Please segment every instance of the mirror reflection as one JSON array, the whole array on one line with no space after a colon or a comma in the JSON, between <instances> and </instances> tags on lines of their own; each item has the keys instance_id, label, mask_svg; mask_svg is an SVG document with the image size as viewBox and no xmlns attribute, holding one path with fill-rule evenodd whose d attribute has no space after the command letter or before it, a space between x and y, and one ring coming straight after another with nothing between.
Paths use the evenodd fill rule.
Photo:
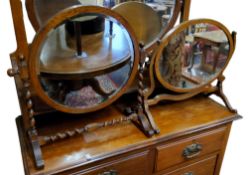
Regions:
<instances>
[{"instance_id":1,"label":"mirror reflection","mask_svg":"<svg viewBox=\"0 0 248 175\"><path fill-rule=\"evenodd\" d=\"M172 86L178 88L194 88L202 85L207 83L211 80L218 75L218 74L224 67L228 57L229 51L229 42L227 37L225 33L220 29L216 26L209 23L201 23L192 25L183 31L173 36L169 43L165 47L159 60L159 71L161 76L164 81L168 83Z\"/></svg>"},{"instance_id":2,"label":"mirror reflection","mask_svg":"<svg viewBox=\"0 0 248 175\"><path fill-rule=\"evenodd\" d=\"M38 76L42 87L46 94L54 101L64 106L75 108L90 108L105 102L116 95L128 81L132 69L134 58L133 43L126 29L117 21L110 17L98 14L94 14L88 13L65 21L56 28L51 30L40 48L40 52L38 66L39 67Z\"/></svg>"},{"instance_id":3,"label":"mirror reflection","mask_svg":"<svg viewBox=\"0 0 248 175\"><path fill-rule=\"evenodd\" d=\"M167 26L167 25L172 17L174 10L176 1L174 0L119 0L105 0L103 5L109 7L113 6L113 10L122 15L129 23L133 29L137 37L139 42L145 45L147 45L155 42L156 38L160 36L163 32Z\"/></svg>"}]
</instances>

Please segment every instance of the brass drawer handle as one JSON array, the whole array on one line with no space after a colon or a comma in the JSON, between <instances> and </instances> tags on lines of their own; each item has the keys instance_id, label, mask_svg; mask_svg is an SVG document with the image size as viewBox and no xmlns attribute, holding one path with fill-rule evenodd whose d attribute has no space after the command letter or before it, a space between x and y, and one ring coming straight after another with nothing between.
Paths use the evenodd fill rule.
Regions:
<instances>
[{"instance_id":1,"label":"brass drawer handle","mask_svg":"<svg viewBox=\"0 0 248 175\"><path fill-rule=\"evenodd\" d=\"M182 174L184 175L194 175L194 173L192 172L188 172L186 173Z\"/></svg>"},{"instance_id":2,"label":"brass drawer handle","mask_svg":"<svg viewBox=\"0 0 248 175\"><path fill-rule=\"evenodd\" d=\"M115 170L111 170L101 173L97 174L99 175L118 175L118 172Z\"/></svg>"},{"instance_id":3,"label":"brass drawer handle","mask_svg":"<svg viewBox=\"0 0 248 175\"><path fill-rule=\"evenodd\" d=\"M202 150L202 145L197 143L194 143L194 144L187 146L183 151L183 156L188 159L198 156Z\"/></svg>"}]
</instances>

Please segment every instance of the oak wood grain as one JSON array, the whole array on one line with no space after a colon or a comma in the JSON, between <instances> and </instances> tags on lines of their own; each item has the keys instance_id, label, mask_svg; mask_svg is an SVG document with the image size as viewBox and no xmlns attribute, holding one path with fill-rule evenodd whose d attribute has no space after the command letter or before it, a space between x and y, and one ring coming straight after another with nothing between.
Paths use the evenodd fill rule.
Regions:
<instances>
[{"instance_id":1,"label":"oak wood grain","mask_svg":"<svg viewBox=\"0 0 248 175\"><path fill-rule=\"evenodd\" d=\"M164 174L165 175L198 175L213 175L215 167L216 159L218 157L214 156L212 156L205 159L184 167L170 173ZM191 173L193 174L190 174Z\"/></svg>"},{"instance_id":2,"label":"oak wood grain","mask_svg":"<svg viewBox=\"0 0 248 175\"><path fill-rule=\"evenodd\" d=\"M182 140L168 144L157 147L157 156L156 171L160 171L169 167L189 160L194 159L203 155L208 154L212 152L217 151L222 148L222 143L224 139L226 130L226 127L205 133ZM183 154L184 149L193 144L200 144L202 148L202 150L195 156L191 158L186 158ZM174 157L172 158L167 158L169 157Z\"/></svg>"},{"instance_id":3,"label":"oak wood grain","mask_svg":"<svg viewBox=\"0 0 248 175\"><path fill-rule=\"evenodd\" d=\"M32 160L26 147L23 140L21 140L23 157L25 157L24 162L26 168L30 172L26 174L36 175L43 174L57 174L64 171L73 172L89 168L107 161L116 160L122 157L126 154L130 155L138 151L139 152L149 149L154 150L156 146L172 141L174 139L197 133L202 131L220 126L231 122L240 117L230 112L226 108L210 99L203 97L199 97L177 103L175 103L158 105L151 108L151 112L160 130L160 134L148 139L145 135L132 124L128 124L97 130L93 132L85 133L81 136L75 137L48 145L42 148L43 155L45 162L45 169L38 171L34 168ZM87 114L88 118L82 117L67 117L58 113L51 113L51 114L46 121L43 115L42 123L38 118L37 120L37 126L39 135L46 135L83 125L89 122L96 122L106 120L114 116L117 117L122 114L113 105L98 112ZM19 123L19 128L20 138L23 138L23 132ZM148 157L153 157L152 155Z\"/></svg>"}]
</instances>

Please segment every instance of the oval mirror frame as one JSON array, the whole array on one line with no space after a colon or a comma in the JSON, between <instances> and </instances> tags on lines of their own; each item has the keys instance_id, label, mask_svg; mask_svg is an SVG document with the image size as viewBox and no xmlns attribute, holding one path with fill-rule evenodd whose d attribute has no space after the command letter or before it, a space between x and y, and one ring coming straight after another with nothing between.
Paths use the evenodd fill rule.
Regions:
<instances>
[{"instance_id":1,"label":"oval mirror frame","mask_svg":"<svg viewBox=\"0 0 248 175\"><path fill-rule=\"evenodd\" d=\"M133 31L127 22L123 17L116 13L108 9L102 7L94 6L76 6L69 8L62 11L49 20L36 34L34 39L31 45L31 50L28 62L30 77L31 84L34 89L39 97L46 103L53 108L60 111L68 113L80 114L85 113L92 112L103 108L109 105L119 98L120 96L124 94L128 87L130 86L134 79L138 69L139 59L140 55L139 50L139 45ZM37 61L39 61L39 49L43 42L46 38L48 33L52 30L58 26L64 21L69 18L72 18L79 15L84 13L93 13L108 16L113 18L119 22L127 31L129 35L133 45L133 49L134 55L132 68L131 69L129 78L125 84L121 88L118 92L109 99L97 105L91 107L83 108L75 108L66 106L59 103L53 100L47 95L43 89L37 76L38 67Z\"/></svg>"},{"instance_id":2,"label":"oval mirror frame","mask_svg":"<svg viewBox=\"0 0 248 175\"><path fill-rule=\"evenodd\" d=\"M210 84L220 76L223 72L227 66L234 51L234 42L231 34L227 28L224 25L217 21L210 19L194 19L196 20L192 20L186 21L177 26L166 34L163 39L160 46L158 48L155 53L153 57L153 61L151 61L155 64L152 66L152 73L153 71L158 80L165 88L174 92L180 93L193 92L200 91ZM173 38L175 36L186 29L191 25L199 24L200 23L207 23L213 25L217 27L224 32L227 38L229 45L229 52L227 56L226 61L224 65L220 71L212 78L207 81L207 82L193 88L182 88L176 87L165 81L161 74L159 67L159 61L163 52L164 49Z\"/></svg>"}]
</instances>

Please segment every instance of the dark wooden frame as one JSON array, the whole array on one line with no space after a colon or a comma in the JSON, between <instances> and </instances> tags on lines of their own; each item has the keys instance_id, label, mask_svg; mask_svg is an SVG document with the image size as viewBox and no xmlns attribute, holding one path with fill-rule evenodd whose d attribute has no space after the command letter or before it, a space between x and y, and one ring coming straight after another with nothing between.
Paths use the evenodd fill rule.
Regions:
<instances>
[{"instance_id":1,"label":"dark wooden frame","mask_svg":"<svg viewBox=\"0 0 248 175\"><path fill-rule=\"evenodd\" d=\"M208 19L197 19L195 20L186 21L181 24L170 31L164 38L156 52L153 56L149 65L150 86L144 91L145 95L145 102L149 106L154 105L163 100L176 101L184 100L192 97L198 94L203 93L207 95L215 94L221 98L227 106L229 110L236 113L237 111L233 109L223 92L222 85L222 81L223 83L224 79L223 73L229 62L234 52L236 43L236 32L230 33L226 27L222 24L214 20ZM209 23L215 25L225 33L228 39L229 45L230 46L227 60L224 66L220 72L206 83L198 87L189 89L177 88L173 87L168 83L163 80L160 74L159 69L159 62L160 56L165 46L167 45L171 38L185 29L189 26L198 23ZM165 89L169 89L173 92L176 92L176 94L169 94L165 93L159 94L152 98L149 97L155 90L155 85L157 80ZM215 87L211 85L211 84L214 80L218 81Z\"/></svg>"}]
</instances>

